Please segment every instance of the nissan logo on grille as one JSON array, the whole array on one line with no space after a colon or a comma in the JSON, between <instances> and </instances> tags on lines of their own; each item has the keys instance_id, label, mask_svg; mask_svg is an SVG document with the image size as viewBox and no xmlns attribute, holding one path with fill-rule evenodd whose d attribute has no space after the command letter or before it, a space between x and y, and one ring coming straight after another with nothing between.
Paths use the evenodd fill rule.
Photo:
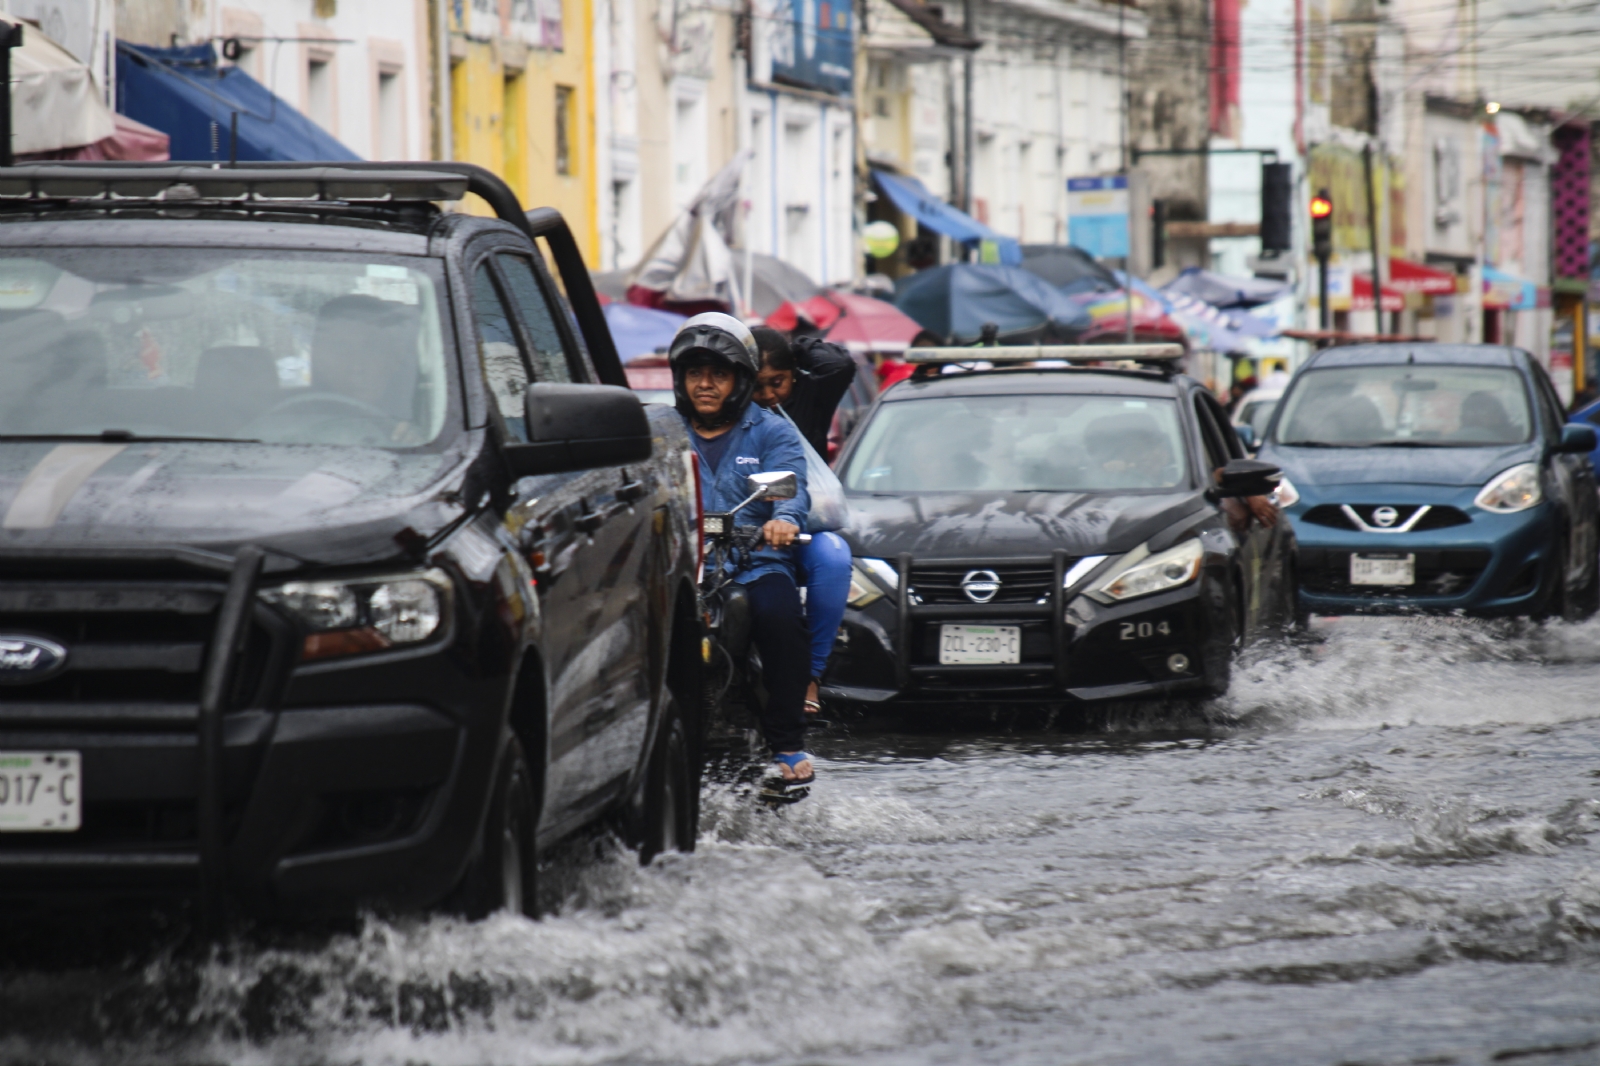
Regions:
<instances>
[{"instance_id":1,"label":"nissan logo on grille","mask_svg":"<svg viewBox=\"0 0 1600 1066\"><path fill-rule=\"evenodd\" d=\"M1000 592L1001 583L997 574L991 570L972 570L963 577L960 588L970 601L979 604L987 604Z\"/></svg>"},{"instance_id":2,"label":"nissan logo on grille","mask_svg":"<svg viewBox=\"0 0 1600 1066\"><path fill-rule=\"evenodd\" d=\"M39 637L4 635L0 637L0 684L24 684L42 681L54 676L66 667L67 649L54 641Z\"/></svg>"},{"instance_id":3,"label":"nissan logo on grille","mask_svg":"<svg viewBox=\"0 0 1600 1066\"><path fill-rule=\"evenodd\" d=\"M1385 505L1377 507L1372 513L1373 520L1376 525L1386 528L1393 526L1400 517L1395 507Z\"/></svg>"}]
</instances>

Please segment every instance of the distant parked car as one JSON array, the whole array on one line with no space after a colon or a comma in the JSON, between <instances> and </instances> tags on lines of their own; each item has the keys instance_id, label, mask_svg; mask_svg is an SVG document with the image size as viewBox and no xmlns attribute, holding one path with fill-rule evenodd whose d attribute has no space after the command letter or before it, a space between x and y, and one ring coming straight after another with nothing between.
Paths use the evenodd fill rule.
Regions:
<instances>
[{"instance_id":1,"label":"distant parked car","mask_svg":"<svg viewBox=\"0 0 1600 1066\"><path fill-rule=\"evenodd\" d=\"M1244 436L1248 447L1254 448L1263 440L1272 416L1288 385L1287 375L1278 380L1270 381L1252 390L1242 398L1232 416L1232 420L1236 429L1249 427L1249 431Z\"/></svg>"},{"instance_id":2,"label":"distant parked car","mask_svg":"<svg viewBox=\"0 0 1600 1066\"><path fill-rule=\"evenodd\" d=\"M624 365L629 386L637 393L641 403L674 405L674 397L671 371L666 356L645 356L633 360Z\"/></svg>"},{"instance_id":3,"label":"distant parked car","mask_svg":"<svg viewBox=\"0 0 1600 1066\"><path fill-rule=\"evenodd\" d=\"M1600 606L1596 481L1588 456L1597 444L1593 426L1569 424L1544 368L1524 350L1496 346L1394 344L1340 348L1318 352L1294 378L1272 419L1258 457L1284 470L1277 497L1296 527L1301 604L1314 613L1464 611L1472 614L1588 617Z\"/></svg>"}]
</instances>

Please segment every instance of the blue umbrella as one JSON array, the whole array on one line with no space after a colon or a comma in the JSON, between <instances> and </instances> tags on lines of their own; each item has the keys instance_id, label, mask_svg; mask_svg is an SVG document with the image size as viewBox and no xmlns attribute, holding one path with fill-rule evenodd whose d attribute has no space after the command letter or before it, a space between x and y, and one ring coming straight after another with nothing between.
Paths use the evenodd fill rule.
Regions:
<instances>
[{"instance_id":1,"label":"blue umbrella","mask_svg":"<svg viewBox=\"0 0 1600 1066\"><path fill-rule=\"evenodd\" d=\"M992 264L955 263L922 271L898 281L895 306L928 330L957 345L980 340L984 323L996 323L1001 339L1027 342L1046 337L1070 339L1093 323L1088 312L1046 281L1025 269Z\"/></svg>"},{"instance_id":2,"label":"blue umbrella","mask_svg":"<svg viewBox=\"0 0 1600 1066\"><path fill-rule=\"evenodd\" d=\"M636 358L652 355L669 347L674 336L687 318L677 313L622 303L610 303L603 308L619 357L625 363Z\"/></svg>"}]
</instances>

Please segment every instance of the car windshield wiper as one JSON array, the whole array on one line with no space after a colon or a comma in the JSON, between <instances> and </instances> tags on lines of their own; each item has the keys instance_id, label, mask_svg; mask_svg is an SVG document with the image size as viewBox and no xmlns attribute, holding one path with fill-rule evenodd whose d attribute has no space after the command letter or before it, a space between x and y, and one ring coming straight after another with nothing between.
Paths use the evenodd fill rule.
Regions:
<instances>
[{"instance_id":1,"label":"car windshield wiper","mask_svg":"<svg viewBox=\"0 0 1600 1066\"><path fill-rule=\"evenodd\" d=\"M176 435L145 435L123 430L107 430L97 434L0 434L0 441L26 442L31 441L87 441L109 443L142 442L213 442L236 443L263 443L260 439L244 438Z\"/></svg>"},{"instance_id":2,"label":"car windshield wiper","mask_svg":"<svg viewBox=\"0 0 1600 1066\"><path fill-rule=\"evenodd\" d=\"M1281 446L1300 447L1331 448L1342 448L1361 447L1365 445L1355 444L1337 443L1312 440L1298 440L1294 441L1282 441L1278 442Z\"/></svg>"}]
</instances>

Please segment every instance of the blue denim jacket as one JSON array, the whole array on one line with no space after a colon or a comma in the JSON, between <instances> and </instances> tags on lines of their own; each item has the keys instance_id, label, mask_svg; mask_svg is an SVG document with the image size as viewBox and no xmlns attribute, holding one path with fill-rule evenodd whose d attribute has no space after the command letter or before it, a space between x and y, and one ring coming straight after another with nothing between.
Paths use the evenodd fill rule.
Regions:
<instances>
[{"instance_id":1,"label":"blue denim jacket","mask_svg":"<svg viewBox=\"0 0 1600 1066\"><path fill-rule=\"evenodd\" d=\"M762 525L773 518L788 521L804 532L810 505L806 482L806 462L800 436L792 423L752 403L737 425L730 431L727 451L715 476L697 452L696 457L701 476L702 506L706 512L728 512L750 495L744 479L752 473L778 471L796 473L799 493L793 500L757 500L738 512L734 522L740 525ZM745 584L770 573L785 573L793 580L796 576L795 550L764 547L752 553L750 568L737 578Z\"/></svg>"}]
</instances>

